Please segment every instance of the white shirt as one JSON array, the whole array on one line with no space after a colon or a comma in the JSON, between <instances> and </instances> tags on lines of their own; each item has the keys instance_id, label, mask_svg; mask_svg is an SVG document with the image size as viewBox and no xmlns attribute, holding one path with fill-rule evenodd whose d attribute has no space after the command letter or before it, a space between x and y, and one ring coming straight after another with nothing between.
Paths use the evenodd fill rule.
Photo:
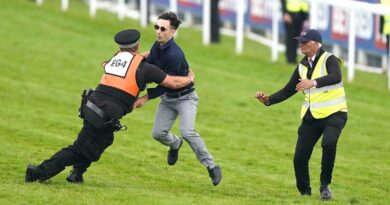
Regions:
<instances>
[{"instance_id":1,"label":"white shirt","mask_svg":"<svg viewBox=\"0 0 390 205\"><path fill-rule=\"evenodd\" d=\"M313 63L315 59L316 55L312 56L311 58L309 57L308 56L308 60L310 67L313 67Z\"/></svg>"}]
</instances>

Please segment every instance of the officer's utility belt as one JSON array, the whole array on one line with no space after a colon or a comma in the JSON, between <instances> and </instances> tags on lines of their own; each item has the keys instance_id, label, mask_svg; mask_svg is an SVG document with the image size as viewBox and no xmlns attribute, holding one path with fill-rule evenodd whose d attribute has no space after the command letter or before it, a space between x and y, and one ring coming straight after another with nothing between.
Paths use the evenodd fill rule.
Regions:
<instances>
[{"instance_id":1,"label":"officer's utility belt","mask_svg":"<svg viewBox=\"0 0 390 205\"><path fill-rule=\"evenodd\" d=\"M178 97L186 95L194 91L196 89L193 87L186 89L179 92L174 93L170 93L166 92L166 96L169 98L178 98Z\"/></svg>"},{"instance_id":2,"label":"officer's utility belt","mask_svg":"<svg viewBox=\"0 0 390 205\"><path fill-rule=\"evenodd\" d=\"M85 95L85 90L82 96L83 97L81 106L80 107L80 117L82 118L93 126L97 129L110 129L114 131L126 130L128 128L124 125L121 125L120 121L117 119L113 119L107 116L104 111L88 99L92 92L87 92L87 95Z\"/></svg>"}]
</instances>

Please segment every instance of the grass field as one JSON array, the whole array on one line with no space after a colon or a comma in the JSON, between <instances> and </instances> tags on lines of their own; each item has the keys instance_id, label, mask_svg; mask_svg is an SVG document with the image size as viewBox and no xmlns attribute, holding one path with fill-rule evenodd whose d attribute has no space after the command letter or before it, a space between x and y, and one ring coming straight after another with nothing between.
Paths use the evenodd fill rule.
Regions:
<instances>
[{"instance_id":1,"label":"grass field","mask_svg":"<svg viewBox=\"0 0 390 205\"><path fill-rule=\"evenodd\" d=\"M188 144L184 144L177 164L171 167L166 164L167 149L151 138L151 130L154 113L158 100L148 103L145 107L126 116L122 121L131 129L116 134L115 142L88 171L83 185L69 184L65 181L69 168L44 184L23 182L27 163L39 163L75 140L82 123L77 116L81 91L86 88L95 87L102 73L99 63L108 58L117 50L112 37L119 30L131 27L140 29L142 34L141 51L149 50L154 38L152 26L145 29L139 28L138 22L131 20L118 21L116 15L99 11L96 19L89 19L87 6L76 0L71 0L69 12L60 12L60 0L45 1L41 7L28 0L0 0L0 138L0 204L240 204L322 204L318 192L321 154L320 142L316 146L310 162L313 196L301 198L296 189L292 160L296 139L296 130L300 123L299 114L303 96L298 94L285 102L271 107L264 107L253 98L255 91L261 90L271 93L281 88L288 80L293 68L285 64L283 59L275 63L270 62L270 49L254 42L246 41L244 53L240 56L234 55L234 39L223 36L221 44L206 47L201 44L201 31L190 28L182 28L177 39L185 52L191 67L196 72L196 85L200 100L196 128L203 137L211 153L223 169L223 180L216 188L212 185L206 169L197 161ZM345 83L349 109L349 120L339 142L332 187L334 200L326 204L390 204L390 182L390 93L387 89L387 76L358 72L353 83Z\"/></svg>"}]
</instances>

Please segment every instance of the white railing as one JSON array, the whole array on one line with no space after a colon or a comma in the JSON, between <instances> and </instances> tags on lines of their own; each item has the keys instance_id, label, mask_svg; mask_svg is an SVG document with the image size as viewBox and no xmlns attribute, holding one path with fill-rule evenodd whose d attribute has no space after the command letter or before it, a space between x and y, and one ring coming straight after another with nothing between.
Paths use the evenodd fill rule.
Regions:
<instances>
[{"instance_id":1,"label":"white railing","mask_svg":"<svg viewBox=\"0 0 390 205\"><path fill-rule=\"evenodd\" d=\"M211 34L211 26L210 28L211 22L211 3L210 1L212 0L204 0L203 3L203 16L202 20L203 36L203 43L204 45L208 45L210 44Z\"/></svg>"},{"instance_id":2,"label":"white railing","mask_svg":"<svg viewBox=\"0 0 390 205\"><path fill-rule=\"evenodd\" d=\"M323 4L333 6L339 8L345 9L345 10L349 11L349 27L350 31L348 37L348 81L352 82L354 78L356 45L356 28L357 24L356 17L357 12L366 12L371 14L380 15L390 15L390 8L386 6L380 4L376 4L358 1L348 0L331 1L327 0L307 0L311 4L311 9L310 14L317 14L316 10L318 5L319 4ZM317 28L317 19L315 15L309 15L311 16L310 20L310 24L312 28ZM388 81L388 87L390 90L390 66L389 57L387 65Z\"/></svg>"},{"instance_id":3,"label":"white railing","mask_svg":"<svg viewBox=\"0 0 390 205\"><path fill-rule=\"evenodd\" d=\"M69 4L69 0L61 0L61 10L63 11L67 11L68 9ZM36 0L37 5L39 6L43 4L43 0Z\"/></svg>"},{"instance_id":4,"label":"white railing","mask_svg":"<svg viewBox=\"0 0 390 205\"><path fill-rule=\"evenodd\" d=\"M356 29L357 23L356 12L365 12L377 15L383 15L390 14L390 8L382 5L351 0L330 1L328 0L307 0L310 4L310 28L317 28L317 22L318 16L316 16L317 12L317 8L319 4L326 5L347 10L349 17L347 20L349 20L348 46L348 59L347 63L348 73L347 79L349 82L353 81L355 75L356 43ZM278 52L280 51L279 40L279 36L280 6L280 0L273 0L272 13L272 40L265 40L253 34L245 34L244 16L246 15L248 0L244 0L242 1L236 1L236 12L237 16L236 23L237 24L235 33L236 41L236 53L241 54L243 50L243 40L245 35L255 40L262 41L266 41L266 44L271 47L271 57L272 61L277 61L278 57ZM206 46L209 42L209 37L210 33L207 29L203 29L203 41ZM388 87L390 90L390 54L387 59ZM203 12L203 18L208 20L208 12ZM209 22L202 22L208 26ZM207 5L203 6L207 8Z\"/></svg>"},{"instance_id":5,"label":"white railing","mask_svg":"<svg viewBox=\"0 0 390 205\"><path fill-rule=\"evenodd\" d=\"M142 27L146 27L148 22L148 1L140 1L140 23Z\"/></svg>"},{"instance_id":6,"label":"white railing","mask_svg":"<svg viewBox=\"0 0 390 205\"><path fill-rule=\"evenodd\" d=\"M318 24L318 5L328 5L340 9L345 9L348 13L349 17L348 48L348 59L347 63L348 73L347 81L353 81L355 73L356 33L356 27L359 23L356 17L359 12L365 12L376 15L390 15L390 8L379 4L370 3L352 0L341 0L337 1L323 0L307 0L310 4L310 28L317 28ZM236 0L236 25L237 23L235 34L236 40L235 49L237 54L241 54L243 50L244 44L243 44L245 35L250 38L257 40L271 47L271 57L272 61L277 61L279 52L282 48L279 44L279 34L280 8L280 0L273 0L272 13L272 31L271 40L266 39L255 35L252 33L245 33L245 15L248 9L248 0ZM141 26L145 27L147 23L147 0L140 0L140 11L131 10L129 13L125 5L124 0L116 0L116 3L104 1L100 2L96 0L89 0L89 12L91 17L95 17L97 9L102 8L113 12L117 12L119 20L125 17L140 19ZM207 46L210 42L210 0L203 0L203 44ZM170 10L177 11L177 0L169 0L169 6ZM390 90L390 54L387 58L388 87ZM68 0L61 0L61 7L64 12L68 9ZM36 0L37 5L41 5L44 0Z\"/></svg>"},{"instance_id":7,"label":"white railing","mask_svg":"<svg viewBox=\"0 0 390 205\"><path fill-rule=\"evenodd\" d=\"M323 4L331 6L338 8L346 9L349 13L349 26L350 30L348 34L348 60L347 62L348 74L347 78L349 82L353 81L355 73L355 63L356 55L355 57L356 49L356 27L358 22L356 20L356 12L366 12L371 14L380 15L390 15L390 8L379 4L370 3L351 0L341 0L337 1L321 0L307 0L310 4L310 28L317 28L317 16L315 15L317 10L318 4ZM278 40L279 34L278 27L279 17L278 12L280 12L280 1L275 0L272 9L272 22L271 59L275 62L278 58L279 45L278 47L279 38ZM240 42L241 42L244 37L244 26L237 26L236 37L237 38L236 42ZM242 7L237 6L237 25L240 25L242 23L238 20L243 18L246 13L241 11ZM388 87L390 90L390 53L387 59L388 59L387 65L388 83ZM236 50L237 54L242 54L242 44L236 43ZM246 0L245 0L240 3L245 5Z\"/></svg>"},{"instance_id":8,"label":"white railing","mask_svg":"<svg viewBox=\"0 0 390 205\"><path fill-rule=\"evenodd\" d=\"M236 39L236 52L237 54L241 54L243 50L243 46L244 40L243 35L244 37L245 19L245 13L247 9L247 6L248 2L246 1L242 1L240 4L240 1L236 1L236 9L237 7L236 14L236 35L242 37Z\"/></svg>"}]
</instances>

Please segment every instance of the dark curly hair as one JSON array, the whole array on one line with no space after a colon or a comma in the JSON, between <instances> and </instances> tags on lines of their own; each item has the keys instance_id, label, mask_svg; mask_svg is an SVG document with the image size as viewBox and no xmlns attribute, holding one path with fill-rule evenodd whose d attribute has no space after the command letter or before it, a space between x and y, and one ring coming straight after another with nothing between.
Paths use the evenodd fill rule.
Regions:
<instances>
[{"instance_id":1,"label":"dark curly hair","mask_svg":"<svg viewBox=\"0 0 390 205\"><path fill-rule=\"evenodd\" d=\"M170 22L170 26L174 29L178 29L179 26L182 22L178 17L176 14L176 13L169 11L165 11L167 12L164 12L158 16L158 19L169 20Z\"/></svg>"}]
</instances>

